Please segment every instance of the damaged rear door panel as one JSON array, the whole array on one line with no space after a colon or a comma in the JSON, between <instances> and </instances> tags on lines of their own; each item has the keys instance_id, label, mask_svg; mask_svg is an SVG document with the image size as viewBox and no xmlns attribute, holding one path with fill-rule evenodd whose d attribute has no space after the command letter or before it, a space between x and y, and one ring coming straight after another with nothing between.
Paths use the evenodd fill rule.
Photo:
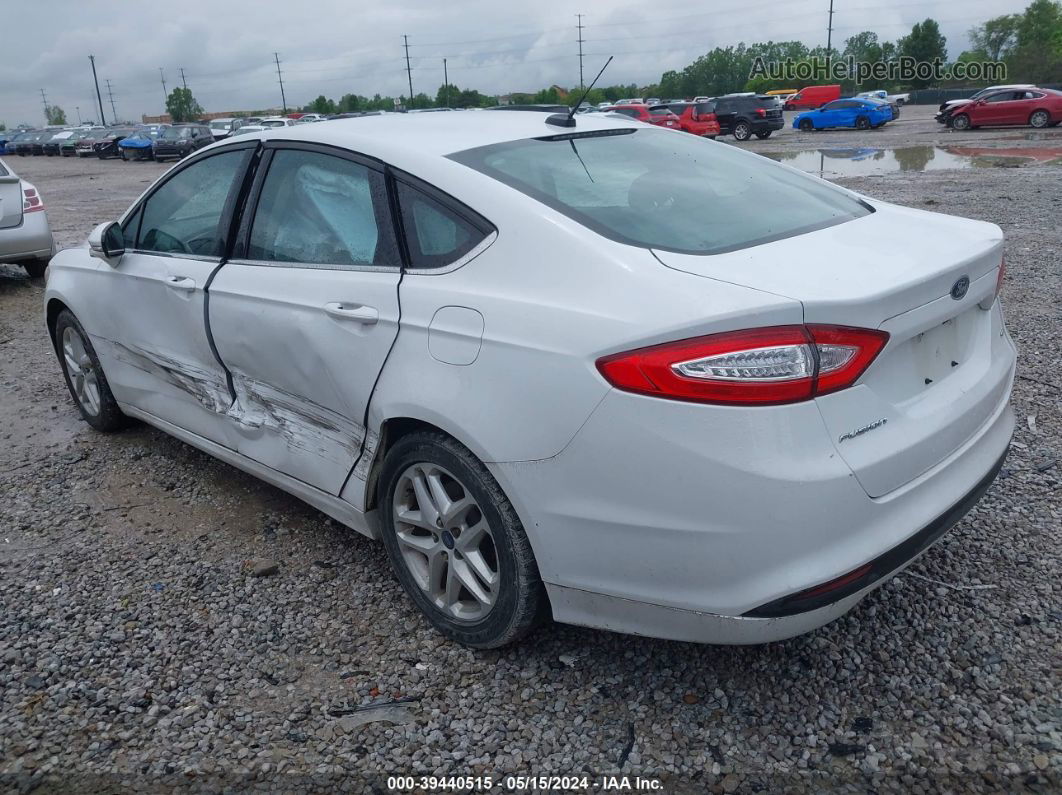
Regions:
<instances>
[{"instance_id":1,"label":"damaged rear door panel","mask_svg":"<svg viewBox=\"0 0 1062 795\"><path fill-rule=\"evenodd\" d=\"M246 146L207 156L176 170L143 200L123 223L127 251L115 265L99 267L101 287L97 295L107 309L94 314L91 333L93 344L101 358L116 399L227 447L235 445L235 434L226 415L232 402L226 375L211 346L206 324L207 285L222 263L230 220L253 146Z\"/></svg>"},{"instance_id":2,"label":"damaged rear door panel","mask_svg":"<svg viewBox=\"0 0 1062 795\"><path fill-rule=\"evenodd\" d=\"M401 259L395 238L382 167L372 161L329 148L292 142L269 143L249 198L232 256L210 285L209 321L214 344L231 377L235 399L227 415L237 435L236 449L243 455L337 496L362 449L366 408L379 373L398 333Z\"/></svg>"}]
</instances>

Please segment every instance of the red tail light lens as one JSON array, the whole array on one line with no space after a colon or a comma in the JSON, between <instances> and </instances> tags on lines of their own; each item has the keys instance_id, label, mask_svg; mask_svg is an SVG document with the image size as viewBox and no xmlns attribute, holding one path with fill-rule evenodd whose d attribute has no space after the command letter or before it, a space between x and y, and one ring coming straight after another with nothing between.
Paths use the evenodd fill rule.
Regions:
<instances>
[{"instance_id":1,"label":"red tail light lens","mask_svg":"<svg viewBox=\"0 0 1062 795\"><path fill-rule=\"evenodd\" d=\"M886 344L889 334L875 330L823 325L792 325L730 332L668 343L604 357L597 361L598 369L610 384L622 390L668 399L732 405L773 405L803 401L848 387L855 383Z\"/></svg>"},{"instance_id":2,"label":"red tail light lens","mask_svg":"<svg viewBox=\"0 0 1062 795\"><path fill-rule=\"evenodd\" d=\"M758 108L756 111L757 116L763 117L766 115L766 111L762 108Z\"/></svg>"},{"instance_id":3,"label":"red tail light lens","mask_svg":"<svg viewBox=\"0 0 1062 795\"><path fill-rule=\"evenodd\" d=\"M23 213L27 213L39 211L43 211L45 208L42 200L37 192L34 188L24 188L24 198Z\"/></svg>"}]
</instances>

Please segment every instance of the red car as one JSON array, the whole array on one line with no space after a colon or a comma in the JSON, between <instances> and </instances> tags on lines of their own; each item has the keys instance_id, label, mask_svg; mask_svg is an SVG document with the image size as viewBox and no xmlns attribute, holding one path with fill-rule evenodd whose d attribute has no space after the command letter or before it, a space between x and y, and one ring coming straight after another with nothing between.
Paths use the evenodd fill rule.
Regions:
<instances>
[{"instance_id":1,"label":"red car","mask_svg":"<svg viewBox=\"0 0 1062 795\"><path fill-rule=\"evenodd\" d=\"M999 91L957 106L951 111L950 126L956 130L964 130L982 126L1027 125L1038 128L1058 125L1062 120L1062 92L1050 89L1033 88L1029 89L1011 89Z\"/></svg>"},{"instance_id":2,"label":"red car","mask_svg":"<svg viewBox=\"0 0 1062 795\"><path fill-rule=\"evenodd\" d=\"M645 104L626 104L605 108L604 112L619 113L641 121L659 126L679 129L680 125L679 118L666 106L662 105L650 107Z\"/></svg>"},{"instance_id":3,"label":"red car","mask_svg":"<svg viewBox=\"0 0 1062 795\"><path fill-rule=\"evenodd\" d=\"M693 134L713 139L720 134L720 126L715 114L715 104L709 100L699 102L676 102L665 105L650 107L650 113L661 107L668 109L678 117L680 129Z\"/></svg>"}]
</instances>

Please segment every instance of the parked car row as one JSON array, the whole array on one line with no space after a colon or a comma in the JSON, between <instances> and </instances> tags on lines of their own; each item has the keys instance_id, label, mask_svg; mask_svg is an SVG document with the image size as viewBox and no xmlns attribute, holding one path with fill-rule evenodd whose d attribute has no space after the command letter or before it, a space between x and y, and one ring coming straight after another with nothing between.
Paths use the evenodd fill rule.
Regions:
<instances>
[{"instance_id":1,"label":"parked car row","mask_svg":"<svg viewBox=\"0 0 1062 795\"><path fill-rule=\"evenodd\" d=\"M602 112L630 117L653 125L682 130L696 135L713 139L720 135L732 135L739 141L749 140L753 135L764 140L784 125L781 103L776 97L752 93L741 93L714 97L699 97L692 100L671 100L657 104L625 102L599 108Z\"/></svg>"}]
</instances>

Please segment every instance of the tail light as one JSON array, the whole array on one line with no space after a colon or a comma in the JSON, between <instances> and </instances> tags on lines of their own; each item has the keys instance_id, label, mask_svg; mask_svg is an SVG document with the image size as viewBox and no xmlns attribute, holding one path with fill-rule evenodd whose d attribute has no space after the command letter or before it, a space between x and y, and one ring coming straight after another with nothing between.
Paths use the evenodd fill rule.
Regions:
<instances>
[{"instance_id":1,"label":"tail light","mask_svg":"<svg viewBox=\"0 0 1062 795\"><path fill-rule=\"evenodd\" d=\"M730 405L773 405L803 401L846 388L854 384L884 347L888 339L888 333L875 330L823 325L790 325L730 332L672 342L603 357L597 361L598 369L608 382L618 389L666 399Z\"/></svg>"},{"instance_id":2,"label":"tail light","mask_svg":"<svg viewBox=\"0 0 1062 795\"><path fill-rule=\"evenodd\" d=\"M45 210L42 200L35 188L24 188L23 192L24 194L23 213L27 213L41 211Z\"/></svg>"},{"instance_id":3,"label":"tail light","mask_svg":"<svg viewBox=\"0 0 1062 795\"><path fill-rule=\"evenodd\" d=\"M765 109L761 108L757 108L756 111L756 115L760 117L765 117L766 113Z\"/></svg>"},{"instance_id":4,"label":"tail light","mask_svg":"<svg viewBox=\"0 0 1062 795\"><path fill-rule=\"evenodd\" d=\"M1005 259L1002 259L997 274L997 278L994 292L991 296L983 299L979 305L983 310L990 310L1001 293L1005 277L1006 269Z\"/></svg>"}]
</instances>

